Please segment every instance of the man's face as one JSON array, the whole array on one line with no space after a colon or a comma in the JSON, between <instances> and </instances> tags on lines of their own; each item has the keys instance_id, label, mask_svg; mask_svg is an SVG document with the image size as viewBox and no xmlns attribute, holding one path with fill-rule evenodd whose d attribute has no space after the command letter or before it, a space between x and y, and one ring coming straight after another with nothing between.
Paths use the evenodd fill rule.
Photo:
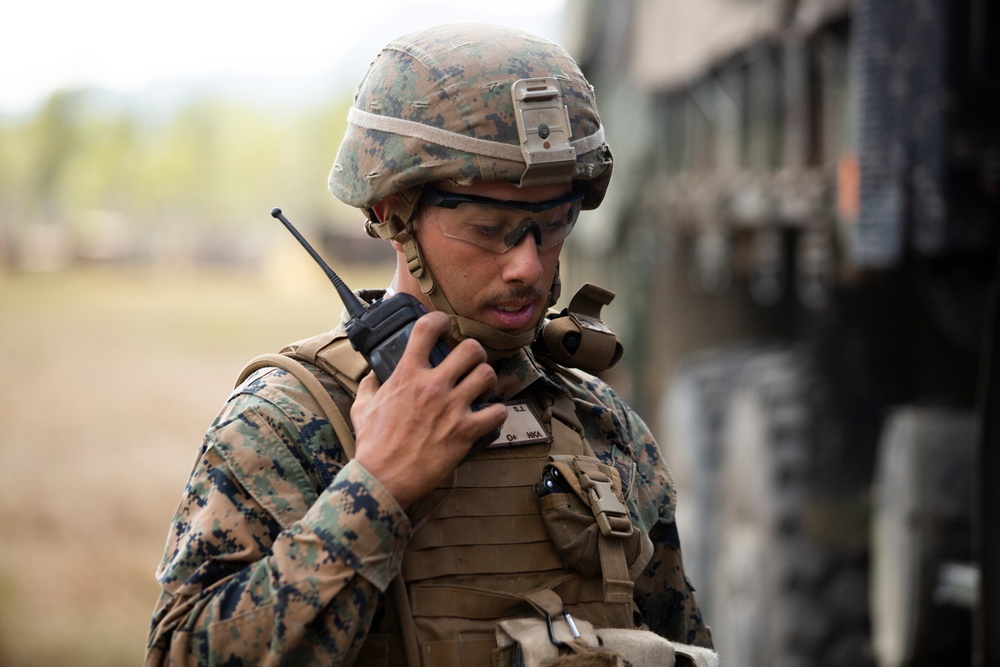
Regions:
<instances>
[{"instance_id":1,"label":"man's face","mask_svg":"<svg viewBox=\"0 0 1000 667\"><path fill-rule=\"evenodd\" d=\"M544 314L547 299L553 283L563 242L558 226L573 214L571 203L538 213L477 203L462 203L452 208L423 205L414 220L415 235L425 260L433 274L438 288L442 289L457 314L511 334L518 334L533 329ZM464 186L437 184L436 190L506 201L544 202L568 195L573 188L568 184L519 188L507 182L487 182ZM506 241L515 243L507 249L503 241L504 230L509 230ZM548 248L543 249L538 246L538 238ZM513 242L521 232L524 236Z\"/></svg>"}]
</instances>

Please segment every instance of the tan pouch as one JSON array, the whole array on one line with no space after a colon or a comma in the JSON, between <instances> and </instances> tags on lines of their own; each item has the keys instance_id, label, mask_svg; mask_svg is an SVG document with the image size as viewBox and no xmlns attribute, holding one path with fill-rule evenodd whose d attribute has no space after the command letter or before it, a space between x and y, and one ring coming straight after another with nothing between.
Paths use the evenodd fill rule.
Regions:
<instances>
[{"instance_id":1,"label":"tan pouch","mask_svg":"<svg viewBox=\"0 0 1000 667\"><path fill-rule=\"evenodd\" d=\"M498 624L496 635L498 647L493 654L493 667L652 667L674 667L678 655L684 656L696 667L719 667L718 655L711 650L672 642L648 630L611 628L595 630L587 621L577 619L574 623L580 637L573 637L567 623L560 619L552 619L551 626L547 619L533 617L507 620Z\"/></svg>"},{"instance_id":2,"label":"tan pouch","mask_svg":"<svg viewBox=\"0 0 1000 667\"><path fill-rule=\"evenodd\" d=\"M526 595L525 599L538 612L538 616L510 619L498 623L496 630L497 649L492 654L493 667L673 667L676 655L684 655L696 667L718 667L718 655L709 650L675 643L645 629L609 628L595 630L589 621L576 620L567 613L559 596L551 590L539 590Z\"/></svg>"},{"instance_id":3,"label":"tan pouch","mask_svg":"<svg viewBox=\"0 0 1000 667\"><path fill-rule=\"evenodd\" d=\"M553 470L568 487L568 491L550 493L540 496L539 501L544 525L557 550L568 566L587 577L598 576L601 572L601 560L598 542L601 536L621 539L630 578L634 580L645 566L652 552L652 544L646 534L633 528L623 493L620 476L617 470L594 457L578 456L553 456L551 462L546 465L546 473L551 475Z\"/></svg>"},{"instance_id":4,"label":"tan pouch","mask_svg":"<svg viewBox=\"0 0 1000 667\"><path fill-rule=\"evenodd\" d=\"M493 652L493 667L626 667L616 653L602 648L591 624L582 620L575 621L572 627L577 631L578 637L574 636L567 621L562 617L547 619L531 617L506 620L499 623L496 632L498 648Z\"/></svg>"}]
</instances>

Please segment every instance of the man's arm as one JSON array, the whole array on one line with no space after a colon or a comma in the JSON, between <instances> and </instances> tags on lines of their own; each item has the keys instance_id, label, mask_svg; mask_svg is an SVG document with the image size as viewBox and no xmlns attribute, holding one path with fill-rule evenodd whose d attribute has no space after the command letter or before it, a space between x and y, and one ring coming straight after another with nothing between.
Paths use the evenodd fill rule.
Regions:
<instances>
[{"instance_id":1,"label":"man's arm","mask_svg":"<svg viewBox=\"0 0 1000 667\"><path fill-rule=\"evenodd\" d=\"M675 522L657 523L649 534L654 546L653 557L635 583L634 597L646 623L656 633L683 643L709 648L713 647L710 631L703 618L693 589L684 573L678 536Z\"/></svg>"},{"instance_id":2,"label":"man's arm","mask_svg":"<svg viewBox=\"0 0 1000 667\"><path fill-rule=\"evenodd\" d=\"M379 593L397 573L410 528L406 515L383 486L356 461L343 466L325 489L317 482L324 457L309 455L334 442L330 426L308 411L270 395L281 407L258 396L236 396L210 431L174 519L163 560L157 574L163 588L153 616L146 665L207 663L268 664L279 662L341 664L356 653L370 625Z\"/></svg>"},{"instance_id":3,"label":"man's arm","mask_svg":"<svg viewBox=\"0 0 1000 667\"><path fill-rule=\"evenodd\" d=\"M378 595L398 572L411 526L402 508L440 483L463 458L475 440L501 424L507 413L502 404L471 411L472 400L495 386L496 374L485 362L485 351L472 340L461 343L435 368L429 364L430 347L449 330L449 318L439 312L418 319L400 362L383 387L371 374L361 382L350 413L356 432L356 459L348 464L328 422L318 417L319 408L297 381L289 380L281 387L257 387L253 378L211 428L178 510L158 576L163 588L151 630L146 664L157 664L177 655L179 664L211 661L256 664L282 661L339 664L356 655L371 623ZM288 376L275 371L274 379Z\"/></svg>"},{"instance_id":4,"label":"man's arm","mask_svg":"<svg viewBox=\"0 0 1000 667\"><path fill-rule=\"evenodd\" d=\"M657 519L650 529L649 535L654 547L652 558L635 582L634 599L650 629L664 637L683 643L709 648L713 647L710 630L704 621L693 588L684 571L680 542L675 521L676 495L672 476L657 444L646 426L634 412L626 408L627 421L631 434L633 454L636 458L638 480L649 493L648 502L655 506Z\"/></svg>"}]
</instances>

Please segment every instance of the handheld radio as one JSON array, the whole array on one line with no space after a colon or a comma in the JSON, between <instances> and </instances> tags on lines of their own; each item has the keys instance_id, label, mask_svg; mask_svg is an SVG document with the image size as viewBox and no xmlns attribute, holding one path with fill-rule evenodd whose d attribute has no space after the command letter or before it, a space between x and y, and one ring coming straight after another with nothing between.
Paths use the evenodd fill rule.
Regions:
<instances>
[{"instance_id":1,"label":"handheld radio","mask_svg":"<svg viewBox=\"0 0 1000 667\"><path fill-rule=\"evenodd\" d=\"M347 335L353 347L364 356L381 382L385 382L395 369L402 355L415 322L426 310L416 298L406 293L399 293L388 299L381 299L369 306L356 296L282 213L280 208L273 208L271 214L283 224L323 270L336 289L347 310L350 317L346 324ZM439 340L431 351L430 364L435 367L445 358L449 350L443 341Z\"/></svg>"},{"instance_id":2,"label":"handheld radio","mask_svg":"<svg viewBox=\"0 0 1000 667\"><path fill-rule=\"evenodd\" d=\"M318 264L336 289L347 310L350 317L345 326L348 338L355 349L363 355L381 382L387 381L396 367L405 349L416 320L427 312L423 305L412 295L400 292L389 298L379 299L369 306L356 296L282 213L281 208L272 208L271 215L282 223ZM450 351L443 340L439 339L431 351L429 362L432 367L439 365ZM470 454L489 444L499 436L499 428L476 441ZM481 405L478 400L472 403L472 410L480 409Z\"/></svg>"}]
</instances>

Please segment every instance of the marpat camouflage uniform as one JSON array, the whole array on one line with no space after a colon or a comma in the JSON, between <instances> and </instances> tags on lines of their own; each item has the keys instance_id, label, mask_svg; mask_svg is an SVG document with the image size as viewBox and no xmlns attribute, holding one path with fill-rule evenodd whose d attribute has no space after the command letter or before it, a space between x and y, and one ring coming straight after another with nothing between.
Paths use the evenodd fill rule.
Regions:
<instances>
[{"instance_id":1,"label":"marpat camouflage uniform","mask_svg":"<svg viewBox=\"0 0 1000 667\"><path fill-rule=\"evenodd\" d=\"M146 664L307 665L351 665L373 622L379 599L399 570L412 528L409 518L377 480L355 461L347 461L328 421L301 383L285 371L265 368L251 376L230 398L208 431L175 516L158 576L163 589L153 615ZM680 547L674 522L675 493L672 478L646 425L603 381L584 374L553 373L527 350L496 364L501 396L506 379L520 386L534 382L571 395L596 456L624 471L635 469L639 490L628 502L633 525L648 533L654 545L653 557L635 584L634 599L650 629L674 641L711 647L711 639L681 565ZM345 413L352 398L333 378L314 369Z\"/></svg>"}]
</instances>

